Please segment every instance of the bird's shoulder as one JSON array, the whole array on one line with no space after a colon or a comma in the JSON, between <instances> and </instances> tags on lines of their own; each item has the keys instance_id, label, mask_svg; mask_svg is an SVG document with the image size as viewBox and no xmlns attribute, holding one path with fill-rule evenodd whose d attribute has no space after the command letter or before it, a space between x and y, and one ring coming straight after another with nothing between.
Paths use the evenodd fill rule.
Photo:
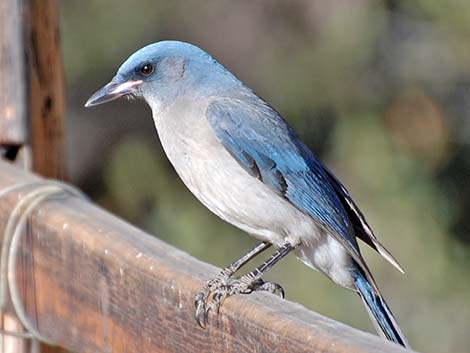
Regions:
<instances>
[{"instance_id":1,"label":"bird's shoulder","mask_svg":"<svg viewBox=\"0 0 470 353\"><path fill-rule=\"evenodd\" d=\"M292 132L288 124L277 111L264 101L250 92L246 92L237 94L232 97L217 97L211 100L208 104L206 112L208 117L212 124L225 126L228 124L235 124L240 128L244 128L251 129L254 134L262 134L257 137L263 137L263 135L270 135L274 132L278 133L280 137Z\"/></svg>"}]
</instances>

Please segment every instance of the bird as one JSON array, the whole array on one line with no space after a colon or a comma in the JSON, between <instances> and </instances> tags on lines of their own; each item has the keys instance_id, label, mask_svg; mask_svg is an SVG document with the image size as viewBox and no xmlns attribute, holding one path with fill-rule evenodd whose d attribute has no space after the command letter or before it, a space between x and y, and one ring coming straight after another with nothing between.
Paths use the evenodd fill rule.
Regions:
<instances>
[{"instance_id":1,"label":"bird","mask_svg":"<svg viewBox=\"0 0 470 353\"><path fill-rule=\"evenodd\" d=\"M343 184L313 153L301 140L280 114L204 50L192 44L173 40L166 40L147 45L133 53L119 68L112 80L89 98L84 107L95 106L124 96L143 99L150 106L156 130L164 151L179 177L194 196L206 207L222 219L258 239L260 243L221 271L218 276L207 282L195 296L195 317L201 327L207 327L209 311L217 311L222 302L229 296L257 291L268 291L284 297L284 290L278 283L262 280L263 274L291 252L308 266L320 271L338 285L358 293L377 331L388 340L405 347L409 345L389 307L386 303L360 251L358 239L376 251L402 273L402 268L391 254L377 239L362 213ZM276 250L263 264L241 276L234 275L241 267L271 246Z\"/></svg>"}]
</instances>

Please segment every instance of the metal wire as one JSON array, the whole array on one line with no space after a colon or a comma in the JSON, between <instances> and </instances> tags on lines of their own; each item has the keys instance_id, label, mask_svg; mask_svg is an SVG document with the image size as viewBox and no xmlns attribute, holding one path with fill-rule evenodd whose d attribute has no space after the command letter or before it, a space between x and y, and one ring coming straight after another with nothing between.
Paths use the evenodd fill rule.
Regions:
<instances>
[{"instance_id":1,"label":"metal wire","mask_svg":"<svg viewBox=\"0 0 470 353\"><path fill-rule=\"evenodd\" d=\"M10 215L4 232L2 248L0 256L0 311L4 311L7 300L7 287L9 290L9 294L14 311L19 320L26 330L26 332L16 332L4 330L0 330L1 334L28 339L35 339L50 344L54 344L41 334L35 326L28 319L20 297L16 280L16 263L19 246L24 227L28 218L38 207L43 201L52 197L66 194L85 198L85 195L77 189L69 185L57 181L41 180L42 181L26 182L12 185L0 190L0 198L15 191L27 190L24 196L19 193L19 198Z\"/></svg>"}]
</instances>

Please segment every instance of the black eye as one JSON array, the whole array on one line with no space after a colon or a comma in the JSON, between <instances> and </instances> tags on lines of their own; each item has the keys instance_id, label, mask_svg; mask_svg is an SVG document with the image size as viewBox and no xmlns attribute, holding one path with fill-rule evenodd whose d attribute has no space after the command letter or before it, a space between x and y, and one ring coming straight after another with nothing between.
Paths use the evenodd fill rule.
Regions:
<instances>
[{"instance_id":1,"label":"black eye","mask_svg":"<svg viewBox=\"0 0 470 353\"><path fill-rule=\"evenodd\" d=\"M140 68L140 72L145 76L147 76L151 75L154 71L154 66L151 64L145 64Z\"/></svg>"}]
</instances>

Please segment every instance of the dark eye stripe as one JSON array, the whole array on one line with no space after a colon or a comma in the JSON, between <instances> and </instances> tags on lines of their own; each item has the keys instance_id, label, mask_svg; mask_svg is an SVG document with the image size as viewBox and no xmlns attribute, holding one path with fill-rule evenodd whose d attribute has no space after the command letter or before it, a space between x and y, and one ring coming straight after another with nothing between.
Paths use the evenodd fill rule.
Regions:
<instances>
[{"instance_id":1,"label":"dark eye stripe","mask_svg":"<svg viewBox=\"0 0 470 353\"><path fill-rule=\"evenodd\" d=\"M144 76L148 76L152 74L154 72L154 68L152 64L144 64L140 69L140 71Z\"/></svg>"}]
</instances>

